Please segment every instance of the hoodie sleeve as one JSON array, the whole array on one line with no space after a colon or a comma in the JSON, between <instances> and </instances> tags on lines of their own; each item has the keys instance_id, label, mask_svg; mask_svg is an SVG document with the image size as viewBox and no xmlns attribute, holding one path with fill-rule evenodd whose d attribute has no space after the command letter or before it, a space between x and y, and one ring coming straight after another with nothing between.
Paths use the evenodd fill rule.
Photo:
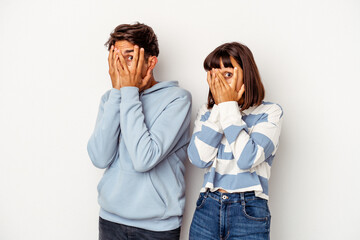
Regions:
<instances>
[{"instance_id":1,"label":"hoodie sleeve","mask_svg":"<svg viewBox=\"0 0 360 240\"><path fill-rule=\"evenodd\" d=\"M96 167L101 168L105 168L109 166L114 160L116 156L118 149L120 129L120 106L121 98L120 91L116 89L112 89L112 90L106 93L102 96L100 104L97 118L95 128L88 142L87 148L89 156L92 162Z\"/></svg>"},{"instance_id":2,"label":"hoodie sleeve","mask_svg":"<svg viewBox=\"0 0 360 240\"><path fill-rule=\"evenodd\" d=\"M166 157L184 134L188 131L188 127L190 122L191 106L191 95L187 92L170 102L151 126L147 127L142 109L142 104L139 98L138 88L134 87L121 87L122 100L120 104L120 121L122 137L131 158L135 170L139 172L145 172L150 170L154 167Z\"/></svg>"},{"instance_id":3,"label":"hoodie sleeve","mask_svg":"<svg viewBox=\"0 0 360 240\"><path fill-rule=\"evenodd\" d=\"M200 108L197 117L195 121L194 132L191 139L190 143L188 147L188 154L190 162L197 167L202 168L210 167L217 155L218 151L218 147L223 137L223 131L220 124L219 119L219 110L217 105L214 105L211 111L207 109L206 104Z\"/></svg>"}]
</instances>

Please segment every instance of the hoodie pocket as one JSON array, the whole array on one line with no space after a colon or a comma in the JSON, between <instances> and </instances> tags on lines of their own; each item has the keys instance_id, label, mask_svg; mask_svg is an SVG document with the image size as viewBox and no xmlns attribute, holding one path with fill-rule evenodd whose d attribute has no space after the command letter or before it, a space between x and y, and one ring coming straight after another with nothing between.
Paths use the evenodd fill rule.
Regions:
<instances>
[{"instance_id":1,"label":"hoodie pocket","mask_svg":"<svg viewBox=\"0 0 360 240\"><path fill-rule=\"evenodd\" d=\"M113 172L112 176L104 176L104 178L99 189L99 203L102 208L107 211L127 219L137 220L140 219L144 220L147 219L159 219L164 215L166 208L164 203L153 185L148 173L126 172L122 171Z\"/></svg>"}]
</instances>

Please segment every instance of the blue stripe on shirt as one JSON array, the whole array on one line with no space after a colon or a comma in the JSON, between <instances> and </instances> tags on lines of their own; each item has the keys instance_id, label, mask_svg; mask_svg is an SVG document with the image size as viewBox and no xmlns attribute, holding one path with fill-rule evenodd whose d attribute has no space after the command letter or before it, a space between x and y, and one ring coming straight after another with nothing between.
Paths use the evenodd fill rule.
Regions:
<instances>
[{"instance_id":1,"label":"blue stripe on shirt","mask_svg":"<svg viewBox=\"0 0 360 240\"><path fill-rule=\"evenodd\" d=\"M259 179L262 187L263 189L263 194L264 192L267 196L268 194L268 179L261 176L258 176Z\"/></svg>"},{"instance_id":2,"label":"blue stripe on shirt","mask_svg":"<svg viewBox=\"0 0 360 240\"><path fill-rule=\"evenodd\" d=\"M255 132L251 134L251 137L256 144L260 146L264 149L265 157L266 160L273 152L275 148L273 143L272 140L265 135L261 133Z\"/></svg>"},{"instance_id":3,"label":"blue stripe on shirt","mask_svg":"<svg viewBox=\"0 0 360 240\"><path fill-rule=\"evenodd\" d=\"M204 183L203 187L209 182L215 184L214 187L215 188L219 187L225 189L232 189L230 190L252 187L250 186L260 185L261 183L258 176L257 176L256 172L251 173L247 172L239 173L235 175L225 174L223 175L216 172L215 173L215 168L211 168L210 172L206 173L204 176Z\"/></svg>"},{"instance_id":4,"label":"blue stripe on shirt","mask_svg":"<svg viewBox=\"0 0 360 240\"><path fill-rule=\"evenodd\" d=\"M200 119L200 121L204 122L207 121L210 115L210 111L208 111L202 115Z\"/></svg>"},{"instance_id":5,"label":"blue stripe on shirt","mask_svg":"<svg viewBox=\"0 0 360 240\"><path fill-rule=\"evenodd\" d=\"M247 127L246 125L240 126L232 125L228 127L224 130L224 133L229 144L233 143L237 138L241 131L244 130L247 132L248 132Z\"/></svg>"},{"instance_id":6,"label":"blue stripe on shirt","mask_svg":"<svg viewBox=\"0 0 360 240\"><path fill-rule=\"evenodd\" d=\"M199 140L215 148L218 147L219 144L223 136L223 134L216 131L209 127L203 125L201 130L197 136Z\"/></svg>"},{"instance_id":7,"label":"blue stripe on shirt","mask_svg":"<svg viewBox=\"0 0 360 240\"><path fill-rule=\"evenodd\" d=\"M243 116L242 115L243 122L244 120L249 128L253 126L262 122L268 122L268 114L264 113L260 113L262 114L251 114Z\"/></svg>"},{"instance_id":8,"label":"blue stripe on shirt","mask_svg":"<svg viewBox=\"0 0 360 240\"><path fill-rule=\"evenodd\" d=\"M245 146L239 158L237 163L240 169L247 169L251 168L255 160L258 150L258 145L262 147L264 150L265 155L265 159L269 157L272 153L274 150L274 145L271 140L266 136L263 134L255 132L256 133L252 133L249 140Z\"/></svg>"},{"instance_id":9,"label":"blue stripe on shirt","mask_svg":"<svg viewBox=\"0 0 360 240\"><path fill-rule=\"evenodd\" d=\"M208 162L202 161L199 154L197 147L195 145L195 140L194 142L196 136L201 132L198 132L194 134L193 135L189 145L187 149L188 156L192 163L197 166L201 168L204 168L210 166L212 163L212 161Z\"/></svg>"},{"instance_id":10,"label":"blue stripe on shirt","mask_svg":"<svg viewBox=\"0 0 360 240\"><path fill-rule=\"evenodd\" d=\"M267 162L271 168L275 155L272 155L266 159L265 162Z\"/></svg>"},{"instance_id":11,"label":"blue stripe on shirt","mask_svg":"<svg viewBox=\"0 0 360 240\"><path fill-rule=\"evenodd\" d=\"M224 144L220 144L218 148L218 152L217 157L218 159L227 160L233 160L234 158L233 154L231 153L233 152L225 152L225 146Z\"/></svg>"}]
</instances>

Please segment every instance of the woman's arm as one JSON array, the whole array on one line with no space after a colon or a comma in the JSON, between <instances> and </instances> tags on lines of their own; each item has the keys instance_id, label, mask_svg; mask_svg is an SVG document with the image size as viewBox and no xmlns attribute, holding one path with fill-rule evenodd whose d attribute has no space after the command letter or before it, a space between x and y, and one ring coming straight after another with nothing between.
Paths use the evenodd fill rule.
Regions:
<instances>
[{"instance_id":1,"label":"woman's arm","mask_svg":"<svg viewBox=\"0 0 360 240\"><path fill-rule=\"evenodd\" d=\"M219 145L223 136L223 131L220 125L219 118L219 110L216 104L211 111L207 109L206 105L203 105L198 112L197 117L195 121L194 132L191 139L190 143L188 147L188 156L191 163L200 168L210 167L217 155Z\"/></svg>"},{"instance_id":2,"label":"woman's arm","mask_svg":"<svg viewBox=\"0 0 360 240\"><path fill-rule=\"evenodd\" d=\"M224 134L229 144L235 158L240 169L247 170L256 166L268 159L275 154L277 148L281 130L282 114L282 110L280 106L275 104L263 106L268 108L255 123L251 134L248 133L248 128L240 113L237 102L233 101L219 103L220 117L220 121L221 125L224 130Z\"/></svg>"}]
</instances>

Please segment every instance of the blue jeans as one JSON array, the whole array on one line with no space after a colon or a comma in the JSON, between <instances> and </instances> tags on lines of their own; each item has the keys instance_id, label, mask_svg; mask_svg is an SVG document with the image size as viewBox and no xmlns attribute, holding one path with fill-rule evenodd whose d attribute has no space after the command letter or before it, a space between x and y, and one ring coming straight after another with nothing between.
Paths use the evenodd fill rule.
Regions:
<instances>
[{"instance_id":1,"label":"blue jeans","mask_svg":"<svg viewBox=\"0 0 360 240\"><path fill-rule=\"evenodd\" d=\"M226 240L234 239L241 240L270 240L270 225L271 217L267 202L267 200L256 197L254 192L236 193L230 193L210 192L208 191L204 193L200 193L200 196L196 204L196 209L191 223L189 240L194 240Z\"/></svg>"},{"instance_id":2,"label":"blue jeans","mask_svg":"<svg viewBox=\"0 0 360 240\"><path fill-rule=\"evenodd\" d=\"M168 231L160 231L160 232L143 229L125 225L112 222L106 220L99 217L99 240L178 240L180 235L180 227L176 229Z\"/></svg>"}]
</instances>

